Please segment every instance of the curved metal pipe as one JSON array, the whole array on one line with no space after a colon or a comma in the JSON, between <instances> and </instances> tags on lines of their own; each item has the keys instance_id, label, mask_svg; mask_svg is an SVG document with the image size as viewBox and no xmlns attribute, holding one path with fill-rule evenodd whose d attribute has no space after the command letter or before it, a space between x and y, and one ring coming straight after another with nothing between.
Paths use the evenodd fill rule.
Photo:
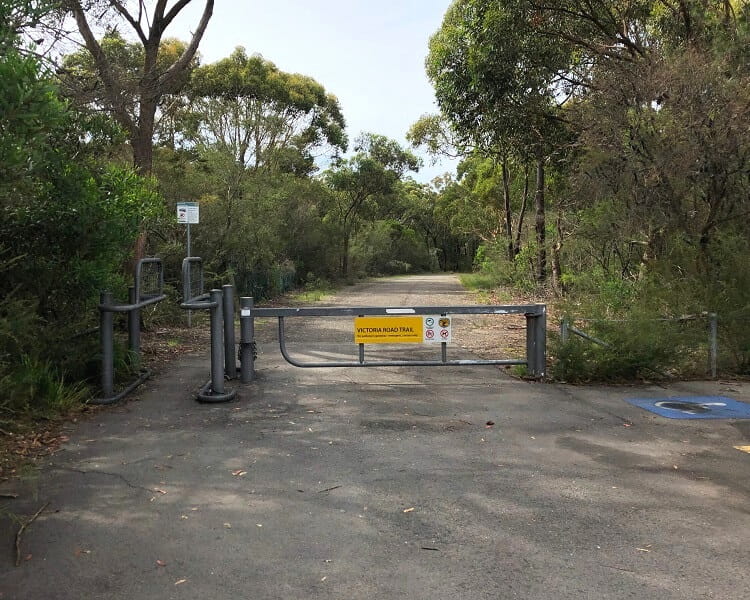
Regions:
<instances>
[{"instance_id":1,"label":"curved metal pipe","mask_svg":"<svg viewBox=\"0 0 750 600\"><path fill-rule=\"evenodd\" d=\"M224 393L216 393L211 390L211 379L207 382L201 387L196 396L197 401L203 403L219 403L231 401L236 395L236 390L230 390Z\"/></svg>"},{"instance_id":2,"label":"curved metal pipe","mask_svg":"<svg viewBox=\"0 0 750 600\"><path fill-rule=\"evenodd\" d=\"M166 299L167 295L159 295L147 299L133 304L109 304L103 303L98 306L99 310L103 312L129 312L161 301Z\"/></svg>"},{"instance_id":3,"label":"curved metal pipe","mask_svg":"<svg viewBox=\"0 0 750 600\"><path fill-rule=\"evenodd\" d=\"M108 398L95 398L88 401L88 404L97 405L111 405L116 403L147 380L152 374L151 370L146 369L137 380L129 385L116 395Z\"/></svg>"},{"instance_id":4,"label":"curved metal pipe","mask_svg":"<svg viewBox=\"0 0 750 600\"><path fill-rule=\"evenodd\" d=\"M302 368L352 367L373 367L396 366L461 366L484 365L526 365L528 361L511 359L493 360L456 360L443 362L435 360L429 361L375 361L371 362L347 361L313 362L300 362L291 357L286 347L284 317L279 316L278 320L279 324L279 345L281 354L288 363L294 366Z\"/></svg>"}]
</instances>

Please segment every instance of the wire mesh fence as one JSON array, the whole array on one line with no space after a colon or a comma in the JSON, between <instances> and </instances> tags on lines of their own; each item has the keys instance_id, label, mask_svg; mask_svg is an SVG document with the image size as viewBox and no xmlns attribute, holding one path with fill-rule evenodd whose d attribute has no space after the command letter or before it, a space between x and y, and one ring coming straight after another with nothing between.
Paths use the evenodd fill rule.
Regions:
<instances>
[{"instance_id":1,"label":"wire mesh fence","mask_svg":"<svg viewBox=\"0 0 750 600\"><path fill-rule=\"evenodd\" d=\"M235 274L235 284L239 295L252 297L257 300L268 299L293 289L297 283L297 276L296 271L292 266L284 265L277 265L268 269L249 271L241 271Z\"/></svg>"},{"instance_id":2,"label":"wire mesh fence","mask_svg":"<svg viewBox=\"0 0 750 600\"><path fill-rule=\"evenodd\" d=\"M726 351L736 345L736 329L715 313L706 313L666 318L610 319L567 317L561 320L560 335L561 344L557 354L563 376L575 374L581 378L628 378L643 372L650 372L666 377L717 377L719 372L738 373L747 367L747 356L750 352L749 339L745 337L746 351L744 368L740 353L735 352L733 357L728 356Z\"/></svg>"},{"instance_id":3,"label":"wire mesh fence","mask_svg":"<svg viewBox=\"0 0 750 600\"><path fill-rule=\"evenodd\" d=\"M135 295L137 303L163 294L164 280L163 266L161 260L157 259L143 259L138 262L135 275Z\"/></svg>"}]
</instances>

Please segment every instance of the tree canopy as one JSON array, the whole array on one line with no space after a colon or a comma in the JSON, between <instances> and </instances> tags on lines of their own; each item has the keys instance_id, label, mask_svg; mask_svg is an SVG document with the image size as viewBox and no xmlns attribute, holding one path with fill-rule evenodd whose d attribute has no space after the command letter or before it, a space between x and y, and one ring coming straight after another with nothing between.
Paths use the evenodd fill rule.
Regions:
<instances>
[{"instance_id":1,"label":"tree canopy","mask_svg":"<svg viewBox=\"0 0 750 600\"><path fill-rule=\"evenodd\" d=\"M271 62L258 55L248 56L243 48L237 48L229 58L198 68L193 75L188 89L189 103L187 111L188 125L186 132L187 139L228 153L240 164L256 169L277 169L306 173L313 170L316 153L328 151L334 156L346 148L345 122L337 99L311 77L282 72Z\"/></svg>"}]
</instances>

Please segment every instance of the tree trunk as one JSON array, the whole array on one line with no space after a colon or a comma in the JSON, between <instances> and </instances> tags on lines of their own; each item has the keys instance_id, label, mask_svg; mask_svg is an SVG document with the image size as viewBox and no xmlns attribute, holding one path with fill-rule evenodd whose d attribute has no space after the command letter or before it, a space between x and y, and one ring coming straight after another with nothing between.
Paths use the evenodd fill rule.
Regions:
<instances>
[{"instance_id":1,"label":"tree trunk","mask_svg":"<svg viewBox=\"0 0 750 600\"><path fill-rule=\"evenodd\" d=\"M133 132L131 138L131 142L133 154L133 163L136 170L140 175L147 176L151 174L153 166L153 139L155 123L155 115L157 107L157 102L153 100L143 100L140 105L140 117L137 126Z\"/></svg>"},{"instance_id":2,"label":"tree trunk","mask_svg":"<svg viewBox=\"0 0 750 600\"><path fill-rule=\"evenodd\" d=\"M515 257L512 224L511 201L510 192L509 175L507 165L507 161L503 160L501 165L502 169L502 177L504 201L505 221L505 229L507 240L508 259L512 262Z\"/></svg>"},{"instance_id":3,"label":"tree trunk","mask_svg":"<svg viewBox=\"0 0 750 600\"><path fill-rule=\"evenodd\" d=\"M133 155L133 165L139 175L147 176L151 174L153 166L153 135L157 102L150 100L141 102L140 109L140 120L131 137L131 143ZM135 266L139 260L145 257L148 240L147 233L142 227L133 245L132 256L132 263L128 266L131 272L135 272Z\"/></svg>"},{"instance_id":4,"label":"tree trunk","mask_svg":"<svg viewBox=\"0 0 750 600\"><path fill-rule=\"evenodd\" d=\"M521 250L521 240L523 228L523 224L528 203L529 181L529 170L528 165L525 167L524 184L524 189L522 201L522 205L520 210L515 239L513 248L514 258L520 254Z\"/></svg>"},{"instance_id":5,"label":"tree trunk","mask_svg":"<svg viewBox=\"0 0 750 600\"><path fill-rule=\"evenodd\" d=\"M535 225L537 248L537 253L536 278L539 283L544 283L547 278L546 236L545 207L545 198L544 194L545 178L545 172L544 159L540 158L537 163L536 180L535 205L536 214Z\"/></svg>"},{"instance_id":6,"label":"tree trunk","mask_svg":"<svg viewBox=\"0 0 750 600\"><path fill-rule=\"evenodd\" d=\"M342 254L341 261L341 267L342 277L346 278L348 276L349 264L349 255L350 235L348 231L344 233Z\"/></svg>"},{"instance_id":7,"label":"tree trunk","mask_svg":"<svg viewBox=\"0 0 750 600\"><path fill-rule=\"evenodd\" d=\"M552 262L553 284L558 293L562 296L566 291L566 287L562 280L562 276L561 255L563 243L563 237L561 217L561 213L560 208L556 220L556 224L557 236L552 248Z\"/></svg>"}]
</instances>

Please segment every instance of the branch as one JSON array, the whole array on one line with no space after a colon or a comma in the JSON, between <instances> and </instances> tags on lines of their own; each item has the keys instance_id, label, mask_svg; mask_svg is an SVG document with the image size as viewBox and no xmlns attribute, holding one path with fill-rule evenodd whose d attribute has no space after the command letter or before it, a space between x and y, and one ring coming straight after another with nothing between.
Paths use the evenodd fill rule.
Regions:
<instances>
[{"instance_id":1,"label":"branch","mask_svg":"<svg viewBox=\"0 0 750 600\"><path fill-rule=\"evenodd\" d=\"M158 84L167 92L171 91L171 86L175 84L181 74L186 70L196 53L200 42L213 12L214 0L206 0L206 4L198 27L188 47L177 61L158 78ZM180 0L172 9L165 18L164 23L169 23L176 15L190 0ZM154 19L154 29L162 26Z\"/></svg>"},{"instance_id":2,"label":"branch","mask_svg":"<svg viewBox=\"0 0 750 600\"><path fill-rule=\"evenodd\" d=\"M21 525L15 539L16 559L15 566L19 568L21 561L21 542L22 536L24 532L38 517L49 505L49 502L47 502L29 519Z\"/></svg>"},{"instance_id":3,"label":"branch","mask_svg":"<svg viewBox=\"0 0 750 600\"><path fill-rule=\"evenodd\" d=\"M137 34L142 43L145 45L147 40L146 36L140 24L128 11L119 0L109 0L112 6L131 26Z\"/></svg>"},{"instance_id":4,"label":"branch","mask_svg":"<svg viewBox=\"0 0 750 600\"><path fill-rule=\"evenodd\" d=\"M177 15L191 0L179 0L170 10L165 17L163 17L164 28L168 27ZM163 9L159 16L161 17L163 14Z\"/></svg>"},{"instance_id":5,"label":"branch","mask_svg":"<svg viewBox=\"0 0 750 600\"><path fill-rule=\"evenodd\" d=\"M106 92L112 105L115 116L123 127L128 131L133 131L135 126L126 109L122 97L122 91L112 74L110 65L101 47L90 28L83 10L79 1L75 1L70 5L78 27L87 47L93 58L105 87Z\"/></svg>"}]
</instances>

